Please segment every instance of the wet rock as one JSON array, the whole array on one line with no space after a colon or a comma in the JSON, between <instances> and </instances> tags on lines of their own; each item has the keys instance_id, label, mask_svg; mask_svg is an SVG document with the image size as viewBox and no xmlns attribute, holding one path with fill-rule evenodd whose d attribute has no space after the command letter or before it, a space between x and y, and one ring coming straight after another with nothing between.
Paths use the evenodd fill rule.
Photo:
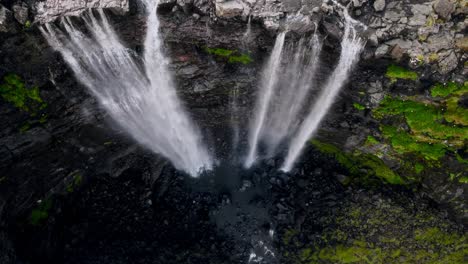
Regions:
<instances>
[{"instance_id":1,"label":"wet rock","mask_svg":"<svg viewBox=\"0 0 468 264\"><path fill-rule=\"evenodd\" d=\"M5 7L4 6L0 4L0 32L11 32L16 31L13 19L13 13Z\"/></svg>"},{"instance_id":2,"label":"wet rock","mask_svg":"<svg viewBox=\"0 0 468 264\"><path fill-rule=\"evenodd\" d=\"M217 2L215 3L216 7L216 14L218 17L227 18L231 18L239 16L241 16L243 12L244 8L242 4L236 0L229 0L231 1L223 2Z\"/></svg>"},{"instance_id":3,"label":"wet rock","mask_svg":"<svg viewBox=\"0 0 468 264\"><path fill-rule=\"evenodd\" d=\"M20 24L25 25L28 20L29 12L27 4L22 2L20 2L12 6L12 8L14 13L15 20L16 19Z\"/></svg>"},{"instance_id":4,"label":"wet rock","mask_svg":"<svg viewBox=\"0 0 468 264\"><path fill-rule=\"evenodd\" d=\"M350 178L348 176L340 174L336 174L335 177L341 184L345 185L349 183L350 182Z\"/></svg>"},{"instance_id":5,"label":"wet rock","mask_svg":"<svg viewBox=\"0 0 468 264\"><path fill-rule=\"evenodd\" d=\"M390 54L393 59L397 60L401 60L403 57L405 53L405 50L398 45L395 45L391 50Z\"/></svg>"},{"instance_id":6,"label":"wet rock","mask_svg":"<svg viewBox=\"0 0 468 264\"><path fill-rule=\"evenodd\" d=\"M456 55L453 51L446 51L439 53L439 56L443 58L438 62L439 68L439 73L443 74L447 74L454 70L456 68L457 68L458 63L458 59Z\"/></svg>"},{"instance_id":7,"label":"wet rock","mask_svg":"<svg viewBox=\"0 0 468 264\"><path fill-rule=\"evenodd\" d=\"M383 44L379 46L376 50L374 54L374 55L376 58L380 58L388 54L389 50L390 50L390 46L385 44Z\"/></svg>"},{"instance_id":8,"label":"wet rock","mask_svg":"<svg viewBox=\"0 0 468 264\"><path fill-rule=\"evenodd\" d=\"M0 231L0 263L5 264L13 264L18 263L16 257L15 251L11 242L8 238L4 233Z\"/></svg>"},{"instance_id":9,"label":"wet rock","mask_svg":"<svg viewBox=\"0 0 468 264\"><path fill-rule=\"evenodd\" d=\"M444 33L446 34L441 34L429 36L427 40L428 45L428 49L432 52L437 52L441 50L451 48L453 45L453 37L448 33Z\"/></svg>"},{"instance_id":10,"label":"wet rock","mask_svg":"<svg viewBox=\"0 0 468 264\"><path fill-rule=\"evenodd\" d=\"M181 7L185 14L190 14L193 4L193 0L177 0L177 5L179 5Z\"/></svg>"},{"instance_id":11,"label":"wet rock","mask_svg":"<svg viewBox=\"0 0 468 264\"><path fill-rule=\"evenodd\" d=\"M449 19L451 15L455 9L455 6L454 1L446 0L438 0L434 3L433 7L435 12L441 17L445 19Z\"/></svg>"},{"instance_id":12,"label":"wet rock","mask_svg":"<svg viewBox=\"0 0 468 264\"><path fill-rule=\"evenodd\" d=\"M373 5L374 8L377 12L382 11L385 9L385 4L386 6L385 0L376 0Z\"/></svg>"},{"instance_id":13,"label":"wet rock","mask_svg":"<svg viewBox=\"0 0 468 264\"><path fill-rule=\"evenodd\" d=\"M208 14L211 8L211 1L209 0L194 0L193 3L194 8L200 13L205 15Z\"/></svg>"}]
</instances>

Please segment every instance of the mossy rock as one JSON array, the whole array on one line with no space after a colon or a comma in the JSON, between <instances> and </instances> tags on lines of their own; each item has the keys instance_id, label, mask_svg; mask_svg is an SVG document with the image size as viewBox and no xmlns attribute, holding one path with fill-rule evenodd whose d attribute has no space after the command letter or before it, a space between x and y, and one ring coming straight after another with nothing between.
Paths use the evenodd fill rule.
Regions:
<instances>
[{"instance_id":1,"label":"mossy rock","mask_svg":"<svg viewBox=\"0 0 468 264\"><path fill-rule=\"evenodd\" d=\"M225 60L229 63L232 64L236 64L238 63L246 65L251 63L254 61L253 60L249 54L245 53L241 53L240 51L221 48L215 48L205 47L205 51L209 54L211 54L216 56Z\"/></svg>"},{"instance_id":2,"label":"mossy rock","mask_svg":"<svg viewBox=\"0 0 468 264\"><path fill-rule=\"evenodd\" d=\"M22 79L17 75L13 74L9 74L4 77L3 82L0 86L0 96L6 101L12 104L16 107L28 113L33 114L38 110L44 109L47 105L40 96L39 89L38 87L33 87L27 88Z\"/></svg>"},{"instance_id":3,"label":"mossy rock","mask_svg":"<svg viewBox=\"0 0 468 264\"><path fill-rule=\"evenodd\" d=\"M385 76L389 78L394 82L398 80L398 79L411 80L415 81L419 78L417 73L413 71L407 69L400 66L395 65L391 64L387 69L386 75Z\"/></svg>"}]
</instances>

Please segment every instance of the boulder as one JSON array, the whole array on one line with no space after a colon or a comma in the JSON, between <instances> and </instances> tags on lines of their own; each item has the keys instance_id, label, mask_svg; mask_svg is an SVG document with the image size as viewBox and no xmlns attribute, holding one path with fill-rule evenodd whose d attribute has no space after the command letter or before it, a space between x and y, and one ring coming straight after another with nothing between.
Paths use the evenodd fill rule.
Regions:
<instances>
[{"instance_id":1,"label":"boulder","mask_svg":"<svg viewBox=\"0 0 468 264\"><path fill-rule=\"evenodd\" d=\"M386 4L385 0L376 0L373 5L374 9L378 12L383 11L385 8Z\"/></svg>"},{"instance_id":2,"label":"boulder","mask_svg":"<svg viewBox=\"0 0 468 264\"><path fill-rule=\"evenodd\" d=\"M190 14L191 13L191 9L193 5L193 0L177 0L177 5L179 5L186 14Z\"/></svg>"},{"instance_id":3,"label":"boulder","mask_svg":"<svg viewBox=\"0 0 468 264\"><path fill-rule=\"evenodd\" d=\"M438 62L439 69L439 73L442 74L447 74L454 70L458 65L458 59L454 51L445 51L438 54L443 58Z\"/></svg>"},{"instance_id":4,"label":"boulder","mask_svg":"<svg viewBox=\"0 0 468 264\"><path fill-rule=\"evenodd\" d=\"M227 18L231 18L241 16L244 8L242 4L236 0L230 0L232 1L222 2L216 2L216 14L218 17Z\"/></svg>"},{"instance_id":5,"label":"boulder","mask_svg":"<svg viewBox=\"0 0 468 264\"><path fill-rule=\"evenodd\" d=\"M13 13L5 7L4 6L0 4L0 32L9 32L14 31L16 27L15 27L13 19Z\"/></svg>"},{"instance_id":6,"label":"boulder","mask_svg":"<svg viewBox=\"0 0 468 264\"><path fill-rule=\"evenodd\" d=\"M465 37L457 39L455 43L457 48L458 48L466 52L468 51L468 37Z\"/></svg>"},{"instance_id":7,"label":"boulder","mask_svg":"<svg viewBox=\"0 0 468 264\"><path fill-rule=\"evenodd\" d=\"M21 2L20 2L12 6L15 19L20 23L20 24L25 25L29 18L29 12L28 7L25 3Z\"/></svg>"},{"instance_id":8,"label":"boulder","mask_svg":"<svg viewBox=\"0 0 468 264\"><path fill-rule=\"evenodd\" d=\"M449 19L451 16L451 15L455 9L455 5L453 1L447 0L438 0L434 3L433 7L435 12L441 17L445 19Z\"/></svg>"}]
</instances>

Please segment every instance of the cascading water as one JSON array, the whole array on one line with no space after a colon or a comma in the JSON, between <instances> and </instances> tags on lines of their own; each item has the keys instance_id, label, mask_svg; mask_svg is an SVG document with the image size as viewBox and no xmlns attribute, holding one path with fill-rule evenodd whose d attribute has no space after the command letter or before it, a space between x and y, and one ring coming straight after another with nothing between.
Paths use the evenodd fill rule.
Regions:
<instances>
[{"instance_id":1,"label":"cascading water","mask_svg":"<svg viewBox=\"0 0 468 264\"><path fill-rule=\"evenodd\" d=\"M316 84L315 76L320 64L319 60L322 48L322 44L319 35L313 34L309 41L303 37L298 44L293 43L288 45L284 44L285 33L280 33L277 37L274 48L268 62L265 67L257 103L256 114L250 128L248 155L244 164L248 169L260 155L264 158L269 158L276 154L277 150L281 145L288 146L288 152L281 170L288 172L300 154L307 140L314 134L346 80L352 67L356 62L363 47L363 42L358 36L354 27L360 23L351 18L344 7L337 4L343 11L345 22L345 29L341 45L342 49L339 62L319 94L311 110L307 110L309 106L305 104L310 98L312 89ZM266 143L266 154L259 155L259 143ZM305 119L300 118L305 115Z\"/></svg>"},{"instance_id":2,"label":"cascading water","mask_svg":"<svg viewBox=\"0 0 468 264\"><path fill-rule=\"evenodd\" d=\"M306 143L318 129L320 123L325 116L348 77L351 69L358 59L361 51L364 45L362 39L358 37L356 30L354 27L358 22L352 19L344 7L345 27L343 38L341 44L341 53L338 64L327 81L320 94L317 98L310 112L301 125L298 133L292 137L289 149L281 170L286 172L290 171L299 155L302 151Z\"/></svg>"},{"instance_id":3,"label":"cascading water","mask_svg":"<svg viewBox=\"0 0 468 264\"><path fill-rule=\"evenodd\" d=\"M149 149L166 157L173 163L175 167L185 171L193 176L197 176L203 169L211 169L213 165L213 160L202 142L199 130L193 125L178 99L171 75L168 69L169 60L165 56L162 50L162 43L159 28L159 22L156 11L159 1L144 0L148 14L143 65L134 53L123 45L109 23L103 11L99 9L97 18L91 11L85 16L85 24L93 37L88 37L84 34L67 18L62 20L64 31L48 23L41 31L51 46L60 52L73 71L80 82L87 86L102 106L119 125L138 142Z\"/></svg>"},{"instance_id":4,"label":"cascading water","mask_svg":"<svg viewBox=\"0 0 468 264\"><path fill-rule=\"evenodd\" d=\"M319 66L319 61L320 53L322 48L320 39L317 34L313 34L311 38L305 37L300 39L298 43L293 43L287 46L284 56L285 63L281 72L282 73L278 83L279 87L275 96L270 104L270 114L268 118L264 135L268 150L267 158L274 155L278 146L290 137L297 129L300 119L300 114L314 85L316 72Z\"/></svg>"},{"instance_id":5,"label":"cascading water","mask_svg":"<svg viewBox=\"0 0 468 264\"><path fill-rule=\"evenodd\" d=\"M284 42L285 40L286 32L282 32L277 36L273 50L264 70L261 82L261 89L259 99L256 108L257 113L251 124L251 127L249 133L249 151L244 166L248 168L254 163L257 157L257 153L258 141L262 132L265 120L266 120L269 103L274 93L274 90L277 84L278 78L278 71L281 60Z\"/></svg>"},{"instance_id":6,"label":"cascading water","mask_svg":"<svg viewBox=\"0 0 468 264\"><path fill-rule=\"evenodd\" d=\"M298 43L292 43L288 45L284 45L284 37L285 33L281 33L277 37L276 43L264 72L264 78L261 84L261 90L257 105L257 114L255 122L251 128L250 149L249 154L245 163L245 167L250 167L258 156L258 145L262 140L267 146L267 152L266 157L270 157L274 155L278 146L288 140L289 136L297 129L299 122L299 114L303 109L306 99L310 92L319 63L319 59L321 50L321 42L319 37L316 33L309 37L301 38Z\"/></svg>"}]
</instances>

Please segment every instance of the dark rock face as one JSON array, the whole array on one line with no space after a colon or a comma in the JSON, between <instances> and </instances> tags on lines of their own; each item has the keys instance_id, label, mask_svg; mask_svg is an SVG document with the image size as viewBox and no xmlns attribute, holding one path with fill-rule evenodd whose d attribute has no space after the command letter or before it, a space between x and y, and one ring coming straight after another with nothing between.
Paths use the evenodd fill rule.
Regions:
<instances>
[{"instance_id":1,"label":"dark rock face","mask_svg":"<svg viewBox=\"0 0 468 264\"><path fill-rule=\"evenodd\" d=\"M276 160L270 160L247 172L231 166L199 180L177 173L167 161L137 145L112 123L83 86L77 81L60 56L50 49L38 30L39 22L58 17L65 13L82 12L82 6L68 8L65 2L49 16L37 9L41 1L6 2L0 3L0 78L16 73L28 89L38 87L44 107L32 107L26 111L0 97L0 263L185 263L237 263L252 259L269 263L304 262L304 255L313 260L312 245L326 251L328 245L323 235L338 224L340 232L348 232L356 241L361 236L373 237L371 243L384 248L395 246L373 236L377 231L398 238L394 222L357 228L348 222L335 223L341 217L353 219L355 212L346 208L358 208L375 221L387 218L398 221L392 213L371 214L378 209L389 208L393 214L403 213L407 228L422 230L437 228L444 235L459 234L461 229L451 221L466 222L466 185L457 171L466 169L453 153L446 155L440 168L428 169L409 187L374 187L348 184L356 179L350 170L325 153L312 150L306 152L296 171L289 176L275 171ZM261 67L273 44L275 31L281 29L286 16L300 10L302 16L310 18L307 23L298 22L290 35L291 39L315 30L314 22L318 23L318 31L327 36L322 71L326 74L338 57L342 25L333 5L315 1L234 1L160 1L161 25L180 95L220 160L232 160L243 147ZM408 156L398 156L381 135L381 125L390 121L375 120L372 112L388 96L407 98L423 98L431 103L440 103L429 95L434 84L455 80L464 83L466 57L463 53L464 9L450 1L436 1L352 1L351 15L368 25L368 44L354 75L324 122L319 139L340 146L343 153L358 152L382 156L383 163L401 174L402 164ZM122 39L131 48L140 53L145 24L140 1L87 1L89 5L109 7L108 13ZM221 48L249 54L253 62L246 64L234 64L208 53L206 48ZM386 76L389 64L404 65L418 73L418 80L390 78ZM244 39L248 14L252 16L252 36L249 42ZM233 148L233 125L239 127L241 143ZM369 134L378 137L381 145L366 144ZM412 239L401 243L409 248L419 248ZM233 113L231 105L235 93L239 111ZM412 213L432 219L427 221L411 219ZM466 100L461 97L458 106L466 110ZM368 168L360 168L359 174L368 174ZM444 254L453 257L453 252L445 248ZM403 130L411 132L411 127L403 123ZM265 248L274 248L275 258ZM459 157L466 160L461 147ZM447 173L454 168L453 179ZM343 242L334 236L336 245ZM353 102L365 108L361 111Z\"/></svg>"}]
</instances>

